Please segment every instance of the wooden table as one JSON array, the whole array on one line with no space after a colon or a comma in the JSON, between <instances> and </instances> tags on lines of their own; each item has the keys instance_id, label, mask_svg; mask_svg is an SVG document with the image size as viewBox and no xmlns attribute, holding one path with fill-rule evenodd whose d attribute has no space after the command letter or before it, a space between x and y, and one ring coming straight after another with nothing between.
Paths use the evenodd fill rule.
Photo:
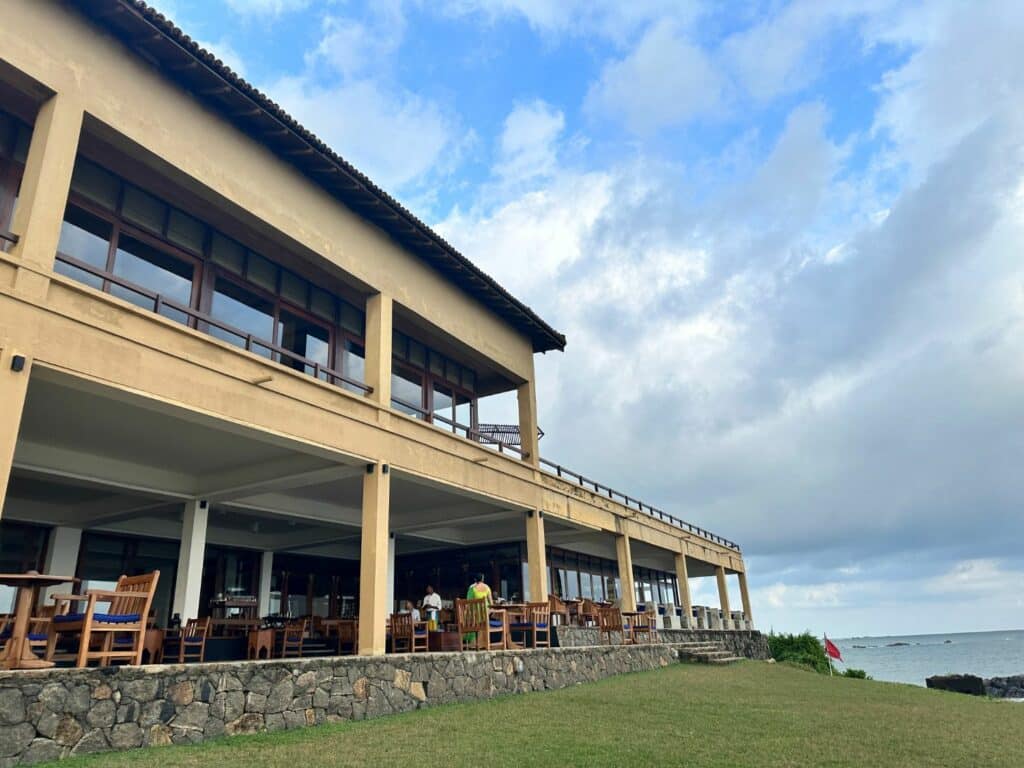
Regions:
<instances>
[{"instance_id":1,"label":"wooden table","mask_svg":"<svg viewBox=\"0 0 1024 768\"><path fill-rule=\"evenodd\" d=\"M43 574L33 571L20 574L0 573L0 584L18 588L14 621L11 635L0 657L0 665L7 669L35 669L52 667L54 663L40 658L33 653L28 641L28 629L33 609L37 602L38 591L41 587L54 586L66 583L76 583L80 580L73 577Z\"/></svg>"},{"instance_id":2,"label":"wooden table","mask_svg":"<svg viewBox=\"0 0 1024 768\"><path fill-rule=\"evenodd\" d=\"M428 634L428 650L434 652L457 652L462 650L461 637L460 633L456 631L430 631Z\"/></svg>"},{"instance_id":3,"label":"wooden table","mask_svg":"<svg viewBox=\"0 0 1024 768\"><path fill-rule=\"evenodd\" d=\"M249 631L248 638L247 658L250 660L269 659L273 657L273 652L275 645L276 630L272 628L261 629L257 628Z\"/></svg>"}]
</instances>

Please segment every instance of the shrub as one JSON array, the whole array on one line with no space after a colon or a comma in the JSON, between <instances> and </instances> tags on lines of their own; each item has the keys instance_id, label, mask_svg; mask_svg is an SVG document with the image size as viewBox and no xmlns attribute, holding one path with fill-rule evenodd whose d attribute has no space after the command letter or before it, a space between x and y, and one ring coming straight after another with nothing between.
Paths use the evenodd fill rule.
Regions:
<instances>
[{"instance_id":1,"label":"shrub","mask_svg":"<svg viewBox=\"0 0 1024 768\"><path fill-rule=\"evenodd\" d=\"M841 676L849 678L862 679L870 680L872 678L866 674L865 670L853 668L846 668L841 674Z\"/></svg>"},{"instance_id":2,"label":"shrub","mask_svg":"<svg viewBox=\"0 0 1024 768\"><path fill-rule=\"evenodd\" d=\"M789 662L812 669L818 673L828 674L830 665L822 644L820 640L809 632L801 634L779 634L771 633L768 638L769 645L772 655L777 662Z\"/></svg>"}]
</instances>

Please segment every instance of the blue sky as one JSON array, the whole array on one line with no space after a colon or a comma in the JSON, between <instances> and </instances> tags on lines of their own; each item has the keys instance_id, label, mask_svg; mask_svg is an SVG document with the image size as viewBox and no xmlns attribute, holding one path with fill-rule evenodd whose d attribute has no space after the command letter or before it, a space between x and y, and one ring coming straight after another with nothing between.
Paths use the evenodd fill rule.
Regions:
<instances>
[{"instance_id":1,"label":"blue sky","mask_svg":"<svg viewBox=\"0 0 1024 768\"><path fill-rule=\"evenodd\" d=\"M1024 628L1021 455L1024 444L1024 112L1024 5L1012 2L853 0L735 3L589 0L311 1L301 0L162 1L159 8L400 199L568 336L569 348L538 359L544 454L741 542L747 557L758 625L839 635ZM713 584L695 583L697 600L714 602ZM508 415L508 402L487 404L495 418Z\"/></svg>"}]
</instances>

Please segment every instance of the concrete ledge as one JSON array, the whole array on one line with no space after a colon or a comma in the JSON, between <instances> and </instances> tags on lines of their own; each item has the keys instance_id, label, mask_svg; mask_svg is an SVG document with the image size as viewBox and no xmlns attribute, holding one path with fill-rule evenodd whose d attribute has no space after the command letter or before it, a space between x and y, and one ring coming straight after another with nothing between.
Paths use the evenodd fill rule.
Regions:
<instances>
[{"instance_id":1,"label":"concrete ledge","mask_svg":"<svg viewBox=\"0 0 1024 768\"><path fill-rule=\"evenodd\" d=\"M767 639L761 632L755 630L747 631L701 630L664 629L658 631L659 641L667 644L692 643L717 643L735 656L758 660L765 660L771 657ZM575 648L600 645L600 636L597 628L569 626L564 625L555 627L558 646L562 648Z\"/></svg>"},{"instance_id":2,"label":"concrete ledge","mask_svg":"<svg viewBox=\"0 0 1024 768\"><path fill-rule=\"evenodd\" d=\"M220 736L304 727L329 722L365 719L440 704L565 687L628 672L656 669L676 662L680 654L669 644L626 647L616 646L560 648L499 652L401 654L382 657L342 657L299 660L9 672L0 673L0 768L58 759L72 755L145 746L193 743Z\"/></svg>"}]
</instances>

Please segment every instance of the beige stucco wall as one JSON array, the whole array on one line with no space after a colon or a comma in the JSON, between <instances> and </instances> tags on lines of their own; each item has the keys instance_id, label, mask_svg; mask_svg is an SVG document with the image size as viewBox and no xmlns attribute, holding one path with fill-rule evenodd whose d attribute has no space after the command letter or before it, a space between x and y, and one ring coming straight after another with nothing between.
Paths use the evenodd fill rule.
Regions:
<instances>
[{"instance_id":1,"label":"beige stucco wall","mask_svg":"<svg viewBox=\"0 0 1024 768\"><path fill-rule=\"evenodd\" d=\"M289 165L227 123L163 77L153 67L66 6L46 0L4 0L4 34L0 36L0 58L57 93L79 100L85 113L188 176L200 194L221 196L331 263L442 329L522 380L531 372L532 348L529 340L342 204Z\"/></svg>"}]
</instances>

